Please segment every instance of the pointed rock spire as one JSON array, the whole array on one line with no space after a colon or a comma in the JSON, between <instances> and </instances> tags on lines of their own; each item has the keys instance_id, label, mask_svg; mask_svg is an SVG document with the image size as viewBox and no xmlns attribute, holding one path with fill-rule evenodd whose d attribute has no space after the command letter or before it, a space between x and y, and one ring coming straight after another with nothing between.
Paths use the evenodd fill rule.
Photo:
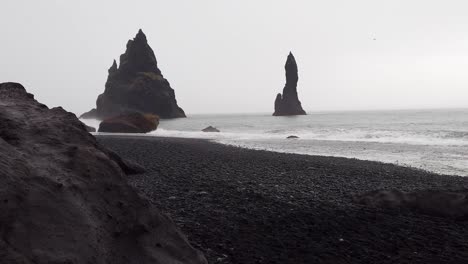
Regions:
<instances>
[{"instance_id":1,"label":"pointed rock spire","mask_svg":"<svg viewBox=\"0 0 468 264\"><path fill-rule=\"evenodd\" d=\"M120 60L120 69L124 72L131 74L138 72L153 72L157 74L161 74L160 70L158 69L157 62L154 52L148 44L146 36L141 29L140 29L133 40L129 40L127 44L127 49L125 53L121 55Z\"/></svg>"},{"instance_id":2,"label":"pointed rock spire","mask_svg":"<svg viewBox=\"0 0 468 264\"><path fill-rule=\"evenodd\" d=\"M108 73L110 74L116 72L118 69L117 64L115 59L114 58L112 66L109 68Z\"/></svg>"},{"instance_id":3,"label":"pointed rock spire","mask_svg":"<svg viewBox=\"0 0 468 264\"><path fill-rule=\"evenodd\" d=\"M278 94L275 101L275 111L273 114L274 116L295 115L306 115L306 112L302 108L301 103L298 98L297 90L298 74L298 69L296 61L294 56L291 51L287 58L285 66L286 78L286 82L285 86L283 90L283 94Z\"/></svg>"},{"instance_id":4,"label":"pointed rock spire","mask_svg":"<svg viewBox=\"0 0 468 264\"><path fill-rule=\"evenodd\" d=\"M134 37L134 41L138 41L136 40L140 41L147 42L147 40L146 36L143 32L142 29L139 29L139 30L135 38Z\"/></svg>"},{"instance_id":5,"label":"pointed rock spire","mask_svg":"<svg viewBox=\"0 0 468 264\"><path fill-rule=\"evenodd\" d=\"M287 58L286 65L285 63L286 81L286 86L289 87L297 87L298 77L298 70L296 61L294 56L291 51ZM296 91L296 89L289 89L288 91L292 90Z\"/></svg>"}]
</instances>

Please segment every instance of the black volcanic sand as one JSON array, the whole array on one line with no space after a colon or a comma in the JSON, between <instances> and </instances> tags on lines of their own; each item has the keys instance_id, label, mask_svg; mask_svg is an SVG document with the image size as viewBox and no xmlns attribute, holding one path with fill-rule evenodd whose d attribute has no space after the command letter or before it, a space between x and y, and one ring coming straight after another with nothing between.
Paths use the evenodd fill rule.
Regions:
<instances>
[{"instance_id":1,"label":"black volcanic sand","mask_svg":"<svg viewBox=\"0 0 468 264\"><path fill-rule=\"evenodd\" d=\"M405 211L367 207L354 202L353 197L371 190L395 188L406 191L431 188L460 189L468 186L468 178L444 176L389 164L351 159L276 153L230 147L202 140L163 138L98 136L99 141L125 158L138 162L149 170L145 174L130 176L129 180L140 192L173 218L193 244L204 252L210 263L295 263L468 263L468 222L447 218L441 218Z\"/></svg>"}]
</instances>

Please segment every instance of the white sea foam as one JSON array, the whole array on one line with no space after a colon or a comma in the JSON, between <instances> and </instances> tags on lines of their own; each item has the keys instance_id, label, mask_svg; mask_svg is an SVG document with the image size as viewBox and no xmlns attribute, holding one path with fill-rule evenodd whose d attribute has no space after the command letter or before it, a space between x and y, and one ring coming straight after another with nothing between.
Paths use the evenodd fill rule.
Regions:
<instances>
[{"instance_id":1,"label":"white sea foam","mask_svg":"<svg viewBox=\"0 0 468 264\"><path fill-rule=\"evenodd\" d=\"M99 127L99 125L101 121L96 119L80 119L81 123L82 122L88 126L95 128L97 131Z\"/></svg>"},{"instance_id":2,"label":"white sea foam","mask_svg":"<svg viewBox=\"0 0 468 264\"><path fill-rule=\"evenodd\" d=\"M269 114L261 115L199 115L181 119L161 120L158 129L143 136L176 137L210 139L220 143L256 149L260 149L291 153L347 157L396 163L448 174L468 175L468 110L436 110L431 111L344 112L340 113L312 113L306 116L288 117L273 117ZM205 133L200 130L210 125L220 128L221 133ZM87 124L97 128L100 121L94 120L82 120ZM296 140L285 139L292 134L301 138Z\"/></svg>"},{"instance_id":3,"label":"white sea foam","mask_svg":"<svg viewBox=\"0 0 468 264\"><path fill-rule=\"evenodd\" d=\"M451 132L427 132L427 134L414 133L403 131L375 131L353 130L353 129L337 131L324 131L320 132L306 131L281 131L281 133L275 132L255 132L257 131L208 133L199 131L190 131L170 130L161 128L150 133L152 135L166 137L198 138L222 140L228 139L233 140L285 140L288 136L293 135L297 136L302 140L314 140L337 141L360 142L392 143L399 144L427 145L446 146L468 146L468 136L450 137Z\"/></svg>"}]
</instances>

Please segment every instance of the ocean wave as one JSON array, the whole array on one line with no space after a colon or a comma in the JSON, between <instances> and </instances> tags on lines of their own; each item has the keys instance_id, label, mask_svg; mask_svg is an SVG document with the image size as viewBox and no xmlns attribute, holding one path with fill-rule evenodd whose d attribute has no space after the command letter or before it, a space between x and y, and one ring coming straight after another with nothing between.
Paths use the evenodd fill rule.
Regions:
<instances>
[{"instance_id":1,"label":"ocean wave","mask_svg":"<svg viewBox=\"0 0 468 264\"><path fill-rule=\"evenodd\" d=\"M304 140L342 141L353 142L364 142L387 143L402 144L425 145L456 146L464 146L468 145L468 138L465 132L427 132L427 134L404 131L382 131L348 130L344 129L329 131L322 131L318 132L308 131L287 131L249 132L231 132L209 133L194 131L184 131L160 129L150 133L156 136L173 137L198 138L221 140L286 140L286 136L295 135Z\"/></svg>"},{"instance_id":2,"label":"ocean wave","mask_svg":"<svg viewBox=\"0 0 468 264\"><path fill-rule=\"evenodd\" d=\"M383 129L379 130L367 129L362 127L342 128L311 128L307 127L307 129L295 129L279 128L260 130L255 130L245 129L238 131L223 131L219 133L207 133L199 131L192 131L178 130L159 128L155 131L148 133L147 135L170 137L199 138L219 140L285 140L287 136L294 135L300 137L301 140L306 140L340 141L353 142L364 142L387 143L402 144L425 145L452 146L468 146L468 131L446 130L397 130ZM88 125L98 128L99 124L99 120L89 119L84 119L83 122Z\"/></svg>"},{"instance_id":3,"label":"ocean wave","mask_svg":"<svg viewBox=\"0 0 468 264\"><path fill-rule=\"evenodd\" d=\"M441 137L446 138L463 138L468 140L468 131L443 131Z\"/></svg>"},{"instance_id":4,"label":"ocean wave","mask_svg":"<svg viewBox=\"0 0 468 264\"><path fill-rule=\"evenodd\" d=\"M416 112L403 115L399 112L380 113L357 113L315 114L298 118L274 118L266 115L208 116L195 116L185 119L162 120L157 130L147 134L132 134L136 136L151 137L153 136L208 139L224 144L248 148L300 154L334 156L372 160L410 166L446 174L467 175L468 168L466 163L468 140L468 111L459 113L452 111L439 112L430 111L422 113ZM220 128L221 133L205 133L200 130L210 125ZM96 120L81 120L87 124L97 128L100 122ZM291 135L299 136L300 140L290 140L285 138Z\"/></svg>"},{"instance_id":5,"label":"ocean wave","mask_svg":"<svg viewBox=\"0 0 468 264\"><path fill-rule=\"evenodd\" d=\"M96 119L78 119L82 122L88 126L95 128L97 131L99 127L99 125L101 121Z\"/></svg>"}]
</instances>

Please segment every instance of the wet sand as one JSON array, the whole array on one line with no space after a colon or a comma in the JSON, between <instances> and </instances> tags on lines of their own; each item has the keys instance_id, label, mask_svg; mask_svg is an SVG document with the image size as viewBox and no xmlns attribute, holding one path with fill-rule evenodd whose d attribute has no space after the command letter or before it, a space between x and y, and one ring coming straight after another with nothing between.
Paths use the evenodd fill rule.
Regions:
<instances>
[{"instance_id":1,"label":"wet sand","mask_svg":"<svg viewBox=\"0 0 468 264\"><path fill-rule=\"evenodd\" d=\"M210 263L296 263L468 263L468 225L466 221L444 217L437 217L406 210L388 209L365 206L355 202L355 197L367 192L380 189L398 189L404 191L427 189L457 190L468 187L468 178L440 175L390 164L352 159L279 153L244 149L214 143L204 140L148 137L110 136L97 136L99 142L113 150L123 157L138 163L147 169L146 173L129 177L129 181L135 188L171 217L188 237L193 245L202 250Z\"/></svg>"}]
</instances>

